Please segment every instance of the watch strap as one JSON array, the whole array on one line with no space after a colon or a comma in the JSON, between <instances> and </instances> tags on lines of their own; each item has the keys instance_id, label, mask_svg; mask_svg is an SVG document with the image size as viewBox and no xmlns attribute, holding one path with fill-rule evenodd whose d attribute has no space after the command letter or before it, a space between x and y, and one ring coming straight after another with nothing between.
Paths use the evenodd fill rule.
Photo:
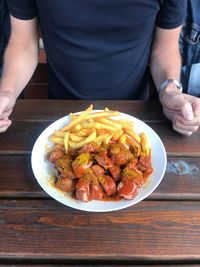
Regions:
<instances>
[{"instance_id":1,"label":"watch strap","mask_svg":"<svg viewBox=\"0 0 200 267\"><path fill-rule=\"evenodd\" d=\"M158 94L160 95L160 94L163 90L164 89L171 83L175 84L182 94L183 89L182 84L178 81L174 79L168 79L164 81L160 86L158 90Z\"/></svg>"}]
</instances>

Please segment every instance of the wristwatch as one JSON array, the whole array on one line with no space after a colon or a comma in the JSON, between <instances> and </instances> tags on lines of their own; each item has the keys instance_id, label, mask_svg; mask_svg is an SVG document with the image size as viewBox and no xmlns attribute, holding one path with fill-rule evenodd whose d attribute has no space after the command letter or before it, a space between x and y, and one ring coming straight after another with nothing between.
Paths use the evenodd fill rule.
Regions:
<instances>
[{"instance_id":1,"label":"wristwatch","mask_svg":"<svg viewBox=\"0 0 200 267\"><path fill-rule=\"evenodd\" d=\"M161 85L158 90L158 94L160 95L163 90L164 89L171 83L175 84L182 94L183 89L182 84L178 81L174 79L168 79L164 81Z\"/></svg>"}]
</instances>

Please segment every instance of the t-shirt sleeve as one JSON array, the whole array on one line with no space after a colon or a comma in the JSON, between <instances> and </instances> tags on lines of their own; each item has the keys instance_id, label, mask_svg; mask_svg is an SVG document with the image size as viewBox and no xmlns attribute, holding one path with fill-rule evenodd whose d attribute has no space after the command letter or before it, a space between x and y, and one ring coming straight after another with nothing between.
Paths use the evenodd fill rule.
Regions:
<instances>
[{"instance_id":1,"label":"t-shirt sleeve","mask_svg":"<svg viewBox=\"0 0 200 267\"><path fill-rule=\"evenodd\" d=\"M164 29L172 29L182 25L184 21L186 16L187 6L187 0L164 0L157 17L157 26Z\"/></svg>"},{"instance_id":2,"label":"t-shirt sleeve","mask_svg":"<svg viewBox=\"0 0 200 267\"><path fill-rule=\"evenodd\" d=\"M7 2L9 9L10 14L14 17L18 19L27 20L32 19L37 16L37 7L35 1L36 0L7 0Z\"/></svg>"}]
</instances>

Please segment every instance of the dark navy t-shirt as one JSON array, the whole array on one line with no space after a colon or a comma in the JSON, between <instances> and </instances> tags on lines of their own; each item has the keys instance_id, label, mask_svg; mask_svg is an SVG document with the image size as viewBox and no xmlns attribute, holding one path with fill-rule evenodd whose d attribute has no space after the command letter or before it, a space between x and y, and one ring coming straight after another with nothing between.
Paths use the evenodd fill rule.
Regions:
<instances>
[{"instance_id":1,"label":"dark navy t-shirt","mask_svg":"<svg viewBox=\"0 0 200 267\"><path fill-rule=\"evenodd\" d=\"M147 81L147 68L154 30L156 26L167 29L175 28L181 25L185 17L186 5L186 0L166 0L161 7L159 0L41 0L8 0L11 14L16 18L28 20L38 15L49 66L49 87L50 97L61 99L145 99L147 95L146 85Z\"/></svg>"}]
</instances>

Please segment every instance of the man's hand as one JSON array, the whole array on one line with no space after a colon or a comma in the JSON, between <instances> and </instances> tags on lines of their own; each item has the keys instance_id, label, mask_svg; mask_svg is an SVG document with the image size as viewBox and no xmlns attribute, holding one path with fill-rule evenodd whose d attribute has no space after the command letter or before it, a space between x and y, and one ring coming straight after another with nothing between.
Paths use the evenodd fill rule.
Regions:
<instances>
[{"instance_id":1,"label":"man's hand","mask_svg":"<svg viewBox=\"0 0 200 267\"><path fill-rule=\"evenodd\" d=\"M161 93L160 97L160 101L163 107L163 111L166 117L171 120L173 125L173 129L182 134L186 135L190 135L199 129L200 125L200 98L186 94L182 94L177 90L168 90L168 88L167 88Z\"/></svg>"},{"instance_id":2,"label":"man's hand","mask_svg":"<svg viewBox=\"0 0 200 267\"><path fill-rule=\"evenodd\" d=\"M0 92L0 133L3 132L5 132L11 124L11 120L9 120L9 117L12 112L14 106L16 101L15 97L13 97L11 93L7 92Z\"/></svg>"}]
</instances>

